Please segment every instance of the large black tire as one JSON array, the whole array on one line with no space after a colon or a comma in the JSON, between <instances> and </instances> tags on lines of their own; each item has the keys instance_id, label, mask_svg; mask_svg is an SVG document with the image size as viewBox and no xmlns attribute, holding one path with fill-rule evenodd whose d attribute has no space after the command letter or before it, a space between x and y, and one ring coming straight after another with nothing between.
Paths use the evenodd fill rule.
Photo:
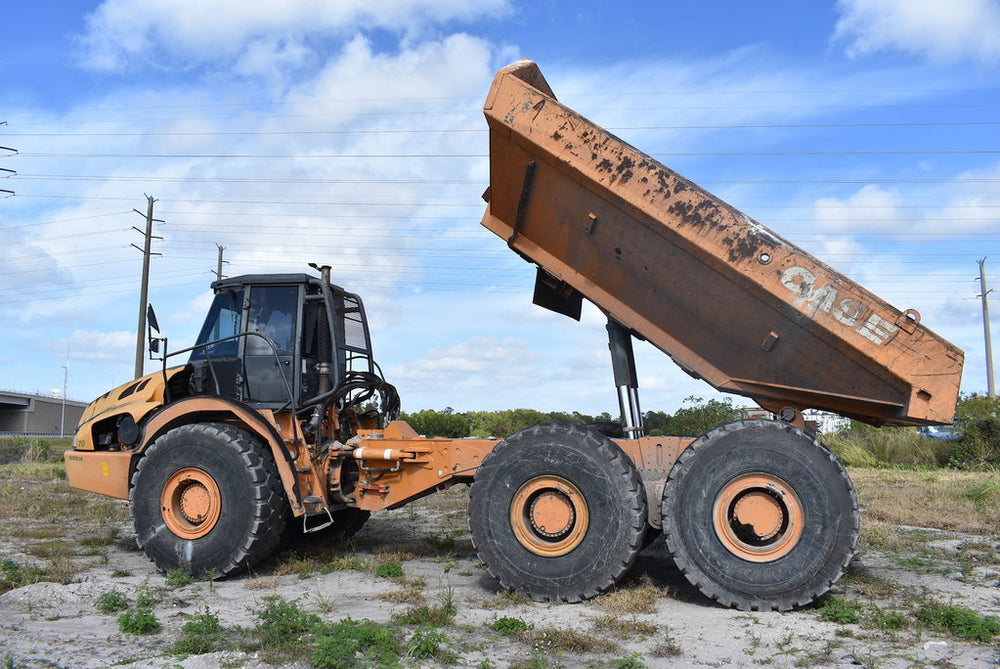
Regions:
<instances>
[{"instance_id":1,"label":"large black tire","mask_svg":"<svg viewBox=\"0 0 1000 669\"><path fill-rule=\"evenodd\" d=\"M853 557L859 530L859 510L855 493L847 473L834 456L815 439L789 424L762 420L743 420L712 430L695 441L682 454L669 475L662 504L663 528L667 546L680 570L702 593L724 605L744 610L787 610L808 604L826 592L841 577Z\"/></svg>"},{"instance_id":2,"label":"large black tire","mask_svg":"<svg viewBox=\"0 0 1000 669\"><path fill-rule=\"evenodd\" d=\"M220 422L179 426L158 437L145 451L132 478L130 497L132 515L138 544L161 572L180 570L197 577L222 577L261 562L274 552L284 527L287 507L279 476L271 456L259 442L244 430Z\"/></svg>"},{"instance_id":3,"label":"large black tire","mask_svg":"<svg viewBox=\"0 0 1000 669\"><path fill-rule=\"evenodd\" d=\"M480 559L504 588L513 589L537 601L577 602L592 597L611 587L633 563L642 546L647 517L647 506L641 477L630 459L607 437L578 426L547 424L525 429L497 445L479 467L470 490L469 527Z\"/></svg>"}]
</instances>

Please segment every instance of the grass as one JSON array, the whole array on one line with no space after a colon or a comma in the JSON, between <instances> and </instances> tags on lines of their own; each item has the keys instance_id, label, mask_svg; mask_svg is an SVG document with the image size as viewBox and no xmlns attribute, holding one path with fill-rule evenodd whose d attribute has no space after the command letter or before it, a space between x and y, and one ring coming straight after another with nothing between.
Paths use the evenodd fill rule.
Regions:
<instances>
[{"instance_id":1,"label":"grass","mask_svg":"<svg viewBox=\"0 0 1000 669\"><path fill-rule=\"evenodd\" d=\"M392 561L379 564L375 570L375 575L382 578L399 578L403 577L404 573L402 564L400 562Z\"/></svg>"},{"instance_id":2,"label":"grass","mask_svg":"<svg viewBox=\"0 0 1000 669\"><path fill-rule=\"evenodd\" d=\"M661 589L652 583L647 575L635 582L623 584L617 588L594 599L592 604L605 612L615 615L621 615L633 613L655 613L657 602L664 593Z\"/></svg>"},{"instance_id":3,"label":"grass","mask_svg":"<svg viewBox=\"0 0 1000 669\"><path fill-rule=\"evenodd\" d=\"M321 623L321 619L316 615L303 611L297 601L285 599L279 596L269 596L264 598L262 607L254 613L259 623L254 629L254 636L261 649L272 650L287 650L293 648L306 635L314 631Z\"/></svg>"},{"instance_id":4,"label":"grass","mask_svg":"<svg viewBox=\"0 0 1000 669\"><path fill-rule=\"evenodd\" d=\"M353 669L363 667L378 667L382 668L397 667L402 648L393 631L376 622L369 620L355 621L349 617L327 627L317 639L316 646L311 659L313 666L323 669Z\"/></svg>"},{"instance_id":5,"label":"grass","mask_svg":"<svg viewBox=\"0 0 1000 669\"><path fill-rule=\"evenodd\" d=\"M112 590L99 596L95 604L98 611L105 614L110 614L129 609L129 601L127 596L123 593L117 590Z\"/></svg>"},{"instance_id":6,"label":"grass","mask_svg":"<svg viewBox=\"0 0 1000 669\"><path fill-rule=\"evenodd\" d=\"M534 629L532 625L516 617L502 617L495 620L490 624L490 628L497 632L503 636L508 636Z\"/></svg>"},{"instance_id":7,"label":"grass","mask_svg":"<svg viewBox=\"0 0 1000 669\"><path fill-rule=\"evenodd\" d=\"M515 637L521 641L531 645L534 650L546 652L597 653L611 653L616 652L620 649L615 642L595 635L582 633L571 629L552 627L545 627L517 633Z\"/></svg>"},{"instance_id":8,"label":"grass","mask_svg":"<svg viewBox=\"0 0 1000 669\"><path fill-rule=\"evenodd\" d=\"M426 628L416 630L406 644L406 655L417 660L434 659L443 664L454 664L460 657L448 648L451 641L442 631Z\"/></svg>"},{"instance_id":9,"label":"grass","mask_svg":"<svg viewBox=\"0 0 1000 669\"><path fill-rule=\"evenodd\" d=\"M118 624L120 631L127 634L142 635L149 635L158 633L161 629L161 625L150 608L138 607L135 609L129 610L123 613L118 619Z\"/></svg>"},{"instance_id":10,"label":"grass","mask_svg":"<svg viewBox=\"0 0 1000 669\"><path fill-rule=\"evenodd\" d=\"M1000 484L995 473L946 470L925 471L893 469L866 469L850 468L850 474L857 490L859 501L865 509L865 522L924 527L974 534L1000 534Z\"/></svg>"},{"instance_id":11,"label":"grass","mask_svg":"<svg viewBox=\"0 0 1000 669\"><path fill-rule=\"evenodd\" d=\"M867 467L881 467L897 465L913 467L938 467L948 462L951 444L945 441L928 438L919 434L915 428L872 428L860 425L857 430L826 435L822 435L821 440L831 450L848 466Z\"/></svg>"},{"instance_id":12,"label":"grass","mask_svg":"<svg viewBox=\"0 0 1000 669\"><path fill-rule=\"evenodd\" d=\"M916 619L934 629L960 639L982 643L989 643L1000 634L1000 622L995 616L983 616L967 608L933 601L929 601L918 608L915 613Z\"/></svg>"},{"instance_id":13,"label":"grass","mask_svg":"<svg viewBox=\"0 0 1000 669\"><path fill-rule=\"evenodd\" d=\"M27 565L23 565L15 561L8 559L0 561L0 593L6 592L15 589L43 581L47 579L44 571L38 567Z\"/></svg>"},{"instance_id":14,"label":"grass","mask_svg":"<svg viewBox=\"0 0 1000 669\"><path fill-rule=\"evenodd\" d=\"M840 624L854 624L861 623L864 607L844 597L832 594L828 594L817 600L816 607L823 620Z\"/></svg>"},{"instance_id":15,"label":"grass","mask_svg":"<svg viewBox=\"0 0 1000 669\"><path fill-rule=\"evenodd\" d=\"M202 612L186 616L186 621L182 626L180 632L180 638L174 643L173 652L185 655L191 655L204 654L227 648L229 644L229 634L221 625L218 617L206 607Z\"/></svg>"},{"instance_id":16,"label":"grass","mask_svg":"<svg viewBox=\"0 0 1000 669\"><path fill-rule=\"evenodd\" d=\"M595 630L602 633L611 633L620 638L628 638L637 636L644 637L650 637L656 634L659 629L655 624L639 620L634 615L626 616L615 616L598 617L594 622Z\"/></svg>"}]
</instances>

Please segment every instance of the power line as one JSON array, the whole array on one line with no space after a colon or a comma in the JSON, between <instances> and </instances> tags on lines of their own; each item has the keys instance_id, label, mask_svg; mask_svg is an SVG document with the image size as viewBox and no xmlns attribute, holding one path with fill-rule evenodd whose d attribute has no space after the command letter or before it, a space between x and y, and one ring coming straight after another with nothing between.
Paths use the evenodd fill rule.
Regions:
<instances>
[{"instance_id":1,"label":"power line","mask_svg":"<svg viewBox=\"0 0 1000 669\"><path fill-rule=\"evenodd\" d=\"M288 159L358 160L371 159L486 159L490 156L485 153L304 153L300 154L282 153L95 153L69 152L43 152L25 153L21 152L21 156L27 159L42 158L135 159L263 159L271 160ZM690 158L713 157L822 157L896 155L906 156L927 155L1000 155L1000 149L913 149L908 150L804 151L682 152L653 152L648 155L656 157L686 157Z\"/></svg>"}]
</instances>

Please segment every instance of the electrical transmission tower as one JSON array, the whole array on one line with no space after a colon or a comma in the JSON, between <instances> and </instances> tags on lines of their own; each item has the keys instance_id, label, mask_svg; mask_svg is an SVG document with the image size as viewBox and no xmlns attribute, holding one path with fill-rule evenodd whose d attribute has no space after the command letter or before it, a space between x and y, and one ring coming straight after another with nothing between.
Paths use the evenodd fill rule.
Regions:
<instances>
[{"instance_id":1,"label":"electrical transmission tower","mask_svg":"<svg viewBox=\"0 0 1000 669\"><path fill-rule=\"evenodd\" d=\"M147 212L144 214L136 209L132 209L138 214L145 217L145 231L133 226L133 229L144 235L144 244L142 248L134 244L132 246L143 253L143 264L140 295L135 360L134 379L143 376L144 368L144 350L146 323L146 312L148 297L149 269L150 256L163 254L151 252L152 239L162 240L163 238L152 234L153 222L164 222L163 220L153 218L153 207L156 200L150 196L146 195L147 201Z\"/></svg>"}]
</instances>

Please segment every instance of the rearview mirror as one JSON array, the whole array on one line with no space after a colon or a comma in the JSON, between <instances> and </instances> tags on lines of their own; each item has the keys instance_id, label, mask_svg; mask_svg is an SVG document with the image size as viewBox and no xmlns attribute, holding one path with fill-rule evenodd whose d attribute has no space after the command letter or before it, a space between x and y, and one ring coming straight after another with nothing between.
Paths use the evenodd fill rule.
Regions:
<instances>
[{"instance_id":1,"label":"rearview mirror","mask_svg":"<svg viewBox=\"0 0 1000 669\"><path fill-rule=\"evenodd\" d=\"M158 334L160 330L152 304L147 304L147 322L151 330L155 330Z\"/></svg>"},{"instance_id":2,"label":"rearview mirror","mask_svg":"<svg viewBox=\"0 0 1000 669\"><path fill-rule=\"evenodd\" d=\"M165 350L166 338L159 335L160 331L157 319L152 305L148 303L147 307L146 316L148 335L148 348L151 359L159 359L153 354L159 354L161 350L161 341L164 342L164 348Z\"/></svg>"}]
</instances>

